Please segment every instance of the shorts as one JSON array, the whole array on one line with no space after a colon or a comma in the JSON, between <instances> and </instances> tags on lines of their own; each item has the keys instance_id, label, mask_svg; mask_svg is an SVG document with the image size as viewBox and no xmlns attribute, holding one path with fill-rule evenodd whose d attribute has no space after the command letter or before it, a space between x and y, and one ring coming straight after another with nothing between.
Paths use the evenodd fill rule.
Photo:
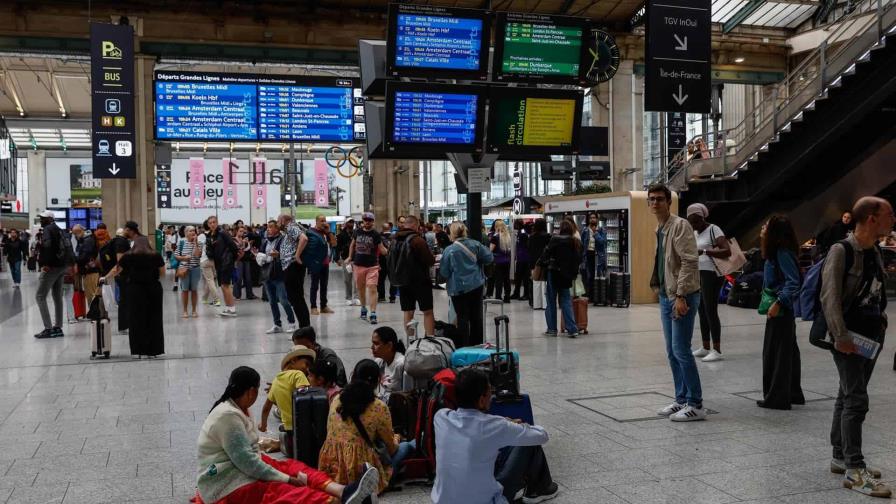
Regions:
<instances>
[{"instance_id":1,"label":"shorts","mask_svg":"<svg viewBox=\"0 0 896 504\"><path fill-rule=\"evenodd\" d=\"M433 301L432 288L427 282L422 282L412 285L399 287L399 298L402 311L414 311L418 306L421 311L429 311L433 309Z\"/></svg>"},{"instance_id":2,"label":"shorts","mask_svg":"<svg viewBox=\"0 0 896 504\"><path fill-rule=\"evenodd\" d=\"M180 287L181 291L185 292L188 291L198 291L201 277L201 271L199 267L195 267L187 270L187 275L179 279Z\"/></svg>"},{"instance_id":3,"label":"shorts","mask_svg":"<svg viewBox=\"0 0 896 504\"><path fill-rule=\"evenodd\" d=\"M217 269L217 274L218 284L222 286L225 285L232 285L233 281L233 276L235 271L233 265L223 268Z\"/></svg>"},{"instance_id":4,"label":"shorts","mask_svg":"<svg viewBox=\"0 0 896 504\"><path fill-rule=\"evenodd\" d=\"M359 282L359 278L363 278L366 286L378 286L380 268L378 265L367 267L356 265L352 265L355 283Z\"/></svg>"}]
</instances>

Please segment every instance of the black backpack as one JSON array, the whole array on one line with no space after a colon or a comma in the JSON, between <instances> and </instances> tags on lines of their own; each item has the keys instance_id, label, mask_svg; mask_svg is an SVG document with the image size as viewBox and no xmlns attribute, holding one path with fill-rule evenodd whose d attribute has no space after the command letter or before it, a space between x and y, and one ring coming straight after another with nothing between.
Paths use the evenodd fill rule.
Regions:
<instances>
[{"instance_id":1,"label":"black backpack","mask_svg":"<svg viewBox=\"0 0 896 504\"><path fill-rule=\"evenodd\" d=\"M401 287L414 284L414 266L413 252L410 243L419 234L408 234L404 240L392 239L387 258L387 265L390 283L395 286Z\"/></svg>"}]
</instances>

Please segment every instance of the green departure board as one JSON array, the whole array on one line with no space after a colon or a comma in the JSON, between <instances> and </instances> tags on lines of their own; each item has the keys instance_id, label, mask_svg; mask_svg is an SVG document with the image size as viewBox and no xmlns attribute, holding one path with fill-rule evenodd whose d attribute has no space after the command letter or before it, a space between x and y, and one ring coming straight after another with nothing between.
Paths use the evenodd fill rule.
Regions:
<instances>
[{"instance_id":1,"label":"green departure board","mask_svg":"<svg viewBox=\"0 0 896 504\"><path fill-rule=\"evenodd\" d=\"M583 35L582 27L522 22L508 22L505 27L503 52L501 64L502 72L508 74L578 77L579 73Z\"/></svg>"}]
</instances>

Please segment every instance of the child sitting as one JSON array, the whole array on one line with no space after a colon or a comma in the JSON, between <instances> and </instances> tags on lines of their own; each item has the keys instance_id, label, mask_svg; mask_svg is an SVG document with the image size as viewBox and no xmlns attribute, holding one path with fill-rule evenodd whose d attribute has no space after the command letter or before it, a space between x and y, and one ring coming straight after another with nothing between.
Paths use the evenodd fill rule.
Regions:
<instances>
[{"instance_id":1,"label":"child sitting","mask_svg":"<svg viewBox=\"0 0 896 504\"><path fill-rule=\"evenodd\" d=\"M292 337L292 341L294 345L303 345L316 352L316 360L323 360L331 362L337 367L337 376L335 382L339 387L345 387L347 383L347 378L343 362L332 349L322 346L317 343L315 329L310 326L300 328L294 331Z\"/></svg>"},{"instance_id":2,"label":"child sitting","mask_svg":"<svg viewBox=\"0 0 896 504\"><path fill-rule=\"evenodd\" d=\"M306 375L315 360L316 355L315 351L301 345L297 345L281 359L281 370L271 383L267 398L263 407L259 430L267 433L267 421L273 406L276 405L279 411L279 419L282 424L279 429L280 434L281 450L287 456L291 455L291 436L293 425L293 406L292 401L293 391L299 388L311 386Z\"/></svg>"},{"instance_id":3,"label":"child sitting","mask_svg":"<svg viewBox=\"0 0 896 504\"><path fill-rule=\"evenodd\" d=\"M309 370L308 379L312 386L323 388L327 393L327 399L331 405L333 400L342 390L335 382L337 377L337 366L328 360L317 359Z\"/></svg>"}]
</instances>

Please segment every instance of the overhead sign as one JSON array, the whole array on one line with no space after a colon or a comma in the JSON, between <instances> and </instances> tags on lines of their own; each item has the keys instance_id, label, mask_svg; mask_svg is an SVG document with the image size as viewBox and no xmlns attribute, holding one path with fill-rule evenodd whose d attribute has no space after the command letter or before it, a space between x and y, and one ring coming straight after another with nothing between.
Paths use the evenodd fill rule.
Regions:
<instances>
[{"instance_id":1,"label":"overhead sign","mask_svg":"<svg viewBox=\"0 0 896 504\"><path fill-rule=\"evenodd\" d=\"M671 162L680 151L686 147L687 139L686 125L685 120L686 120L685 113L666 113L667 134L666 138L667 162Z\"/></svg>"},{"instance_id":2,"label":"overhead sign","mask_svg":"<svg viewBox=\"0 0 896 504\"><path fill-rule=\"evenodd\" d=\"M711 0L649 0L647 6L647 27L645 87L645 109L651 111L709 113L711 90L710 82L711 30Z\"/></svg>"},{"instance_id":3,"label":"overhead sign","mask_svg":"<svg viewBox=\"0 0 896 504\"><path fill-rule=\"evenodd\" d=\"M476 193L491 192L491 168L469 168L467 171L467 179L468 193Z\"/></svg>"},{"instance_id":4,"label":"overhead sign","mask_svg":"<svg viewBox=\"0 0 896 504\"><path fill-rule=\"evenodd\" d=\"M93 178L136 179L136 139L135 130L133 30L131 26L100 23L91 23L91 70Z\"/></svg>"},{"instance_id":5,"label":"overhead sign","mask_svg":"<svg viewBox=\"0 0 896 504\"><path fill-rule=\"evenodd\" d=\"M156 183L157 205L158 208L171 208L172 199L171 192L172 183L171 174L171 164L158 164L156 167Z\"/></svg>"}]
</instances>

